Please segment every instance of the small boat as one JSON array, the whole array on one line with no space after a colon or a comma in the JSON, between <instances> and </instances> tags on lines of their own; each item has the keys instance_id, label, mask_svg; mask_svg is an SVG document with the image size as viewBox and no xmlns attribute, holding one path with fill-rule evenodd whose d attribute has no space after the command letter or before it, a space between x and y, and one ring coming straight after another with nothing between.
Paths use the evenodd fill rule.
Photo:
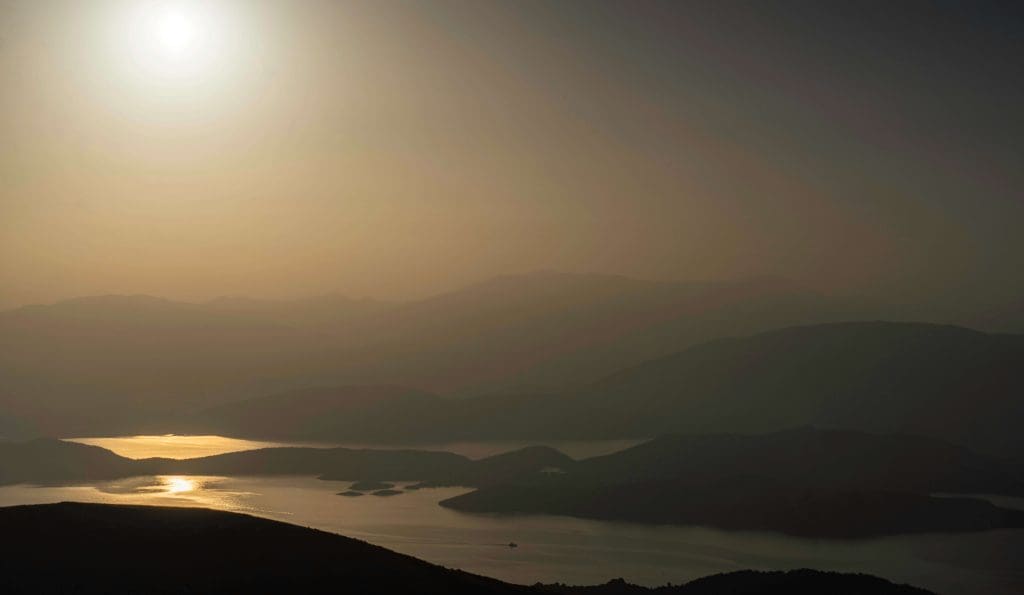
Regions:
<instances>
[{"instance_id":1,"label":"small boat","mask_svg":"<svg viewBox=\"0 0 1024 595\"><path fill-rule=\"evenodd\" d=\"M517 548L518 546L518 544L514 542L510 542L506 545L510 548Z\"/></svg>"}]
</instances>

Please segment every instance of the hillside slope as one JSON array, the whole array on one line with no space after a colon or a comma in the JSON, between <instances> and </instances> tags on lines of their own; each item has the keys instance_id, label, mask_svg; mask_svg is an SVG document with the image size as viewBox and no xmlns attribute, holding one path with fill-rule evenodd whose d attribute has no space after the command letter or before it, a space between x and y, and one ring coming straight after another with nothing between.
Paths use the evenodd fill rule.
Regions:
<instances>
[{"instance_id":1,"label":"hillside slope","mask_svg":"<svg viewBox=\"0 0 1024 595\"><path fill-rule=\"evenodd\" d=\"M569 593L584 595L618 595L628 593L656 593L660 595L702 595L706 593L869 593L883 595L922 595L926 591L868 576L827 573L805 570L782 573L739 572L709 577L681 586L647 589L616 581L597 587L520 586L441 567L343 536L238 514L197 509L65 503L0 508L0 521L7 543L0 561L0 589L5 593L107 593L143 591L149 593L255 592L348 593L392 595L406 593L463 595Z\"/></svg>"},{"instance_id":2,"label":"hillside slope","mask_svg":"<svg viewBox=\"0 0 1024 595\"><path fill-rule=\"evenodd\" d=\"M1024 335L988 334L950 326L879 322L863 322L787 328L746 337L714 341L616 373L595 384L575 398L558 404L566 409L555 415L571 435L648 435L701 432L761 432L806 425L932 436L987 452L1024 456L1024 435L1018 429L1024 418Z\"/></svg>"}]
</instances>

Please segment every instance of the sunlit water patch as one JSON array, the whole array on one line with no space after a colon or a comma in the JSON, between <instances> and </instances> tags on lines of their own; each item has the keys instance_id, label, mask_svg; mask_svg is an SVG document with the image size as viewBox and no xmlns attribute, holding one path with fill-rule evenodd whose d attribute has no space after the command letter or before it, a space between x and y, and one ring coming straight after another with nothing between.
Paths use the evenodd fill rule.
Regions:
<instances>
[{"instance_id":1,"label":"sunlit water patch","mask_svg":"<svg viewBox=\"0 0 1024 595\"><path fill-rule=\"evenodd\" d=\"M66 440L105 448L127 458L138 459L157 457L176 459L193 458L268 447L294 445L289 443L237 439L214 435L147 435L112 437L87 437L67 438Z\"/></svg>"},{"instance_id":2,"label":"sunlit water patch","mask_svg":"<svg viewBox=\"0 0 1024 595\"><path fill-rule=\"evenodd\" d=\"M848 572L865 572L929 588L948 595L983 593L1007 594L1024 592L1024 530L1004 530L951 535L935 534L848 541L803 539L768 533L722 531L697 527L655 526L543 516L469 515L442 508L437 502L467 491L459 488L413 490L390 497L373 496L345 497L336 495L348 489L351 483L323 481L310 477L149 476L70 487L0 486L0 505L74 501L208 507L252 514L344 534L449 567L453 567L522 584L559 581L590 585L621 576L649 586L681 582L705 575L746 568L781 569L807 567ZM519 548L506 547L515 541Z\"/></svg>"}]
</instances>

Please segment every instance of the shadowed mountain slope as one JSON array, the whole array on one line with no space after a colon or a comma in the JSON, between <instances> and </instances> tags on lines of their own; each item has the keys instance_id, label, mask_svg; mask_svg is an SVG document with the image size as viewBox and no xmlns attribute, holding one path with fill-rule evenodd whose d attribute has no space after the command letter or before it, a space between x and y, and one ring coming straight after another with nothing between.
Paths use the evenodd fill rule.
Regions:
<instances>
[{"instance_id":1,"label":"shadowed mountain slope","mask_svg":"<svg viewBox=\"0 0 1024 595\"><path fill-rule=\"evenodd\" d=\"M240 436L345 441L445 442L458 440L637 438L676 433L767 432L805 425L930 436L992 454L1024 458L1024 433L1017 431L1024 418L1024 335L998 335L939 325L878 322L857 322L786 328L750 336L712 341L613 374L576 391L560 394L498 395L468 399L442 399L412 391L350 387L294 393L239 402L202 413L196 418L203 430Z\"/></svg>"},{"instance_id":2,"label":"shadowed mountain slope","mask_svg":"<svg viewBox=\"0 0 1024 595\"><path fill-rule=\"evenodd\" d=\"M1024 494L1024 465L985 455L932 438L820 429L807 427L760 435L719 434L666 436L617 452L580 461L569 470L569 477L579 481L603 482L611 478L620 482L685 478L693 483L723 480L732 477L761 477L795 486L824 489L870 489L927 493L939 492Z\"/></svg>"},{"instance_id":3,"label":"shadowed mountain slope","mask_svg":"<svg viewBox=\"0 0 1024 595\"><path fill-rule=\"evenodd\" d=\"M399 382L454 394L563 390L600 377L613 370L713 338L749 333L792 324L862 318L869 309L838 298L827 297L781 279L759 279L728 282L654 282L607 275L540 272L531 274L503 276L427 299L400 305L365 331L373 363L365 368L373 382Z\"/></svg>"},{"instance_id":4,"label":"shadowed mountain slope","mask_svg":"<svg viewBox=\"0 0 1024 595\"><path fill-rule=\"evenodd\" d=\"M146 468L135 460L125 458L103 448L81 444L47 439L37 439L25 442L0 442L0 486L20 483L57 484L79 481L111 479L135 475Z\"/></svg>"},{"instance_id":5,"label":"shadowed mountain slope","mask_svg":"<svg viewBox=\"0 0 1024 595\"><path fill-rule=\"evenodd\" d=\"M808 424L819 426L934 436L987 452L1024 456L1024 435L1017 430L1024 419L1024 335L993 335L950 326L876 322L832 324L782 329L747 337L714 341L619 372L599 382L574 399L558 403L587 413L575 417L568 411L558 417L570 435L642 435L703 432L761 432Z\"/></svg>"},{"instance_id":6,"label":"shadowed mountain slope","mask_svg":"<svg viewBox=\"0 0 1024 595\"><path fill-rule=\"evenodd\" d=\"M767 530L812 537L859 537L927 531L971 531L1024 526L1024 512L1002 509L981 500L931 497L936 492L1024 494L1024 468L931 439L804 429L755 436L719 435L665 437L608 455L581 460L558 475L535 475L502 485L485 485L476 491L444 501L442 505L468 512L545 513L604 519L708 526L745 530Z\"/></svg>"},{"instance_id":7,"label":"shadowed mountain slope","mask_svg":"<svg viewBox=\"0 0 1024 595\"><path fill-rule=\"evenodd\" d=\"M17 547L9 547L0 561L0 585L4 592L47 593L83 592L88 593L144 592L154 593L231 592L375 593L498 594L529 593L529 589L437 566L366 543L334 534L248 516L202 509L166 508L65 503L52 505L0 508L0 526L4 527L5 539L17 538Z\"/></svg>"}]
</instances>

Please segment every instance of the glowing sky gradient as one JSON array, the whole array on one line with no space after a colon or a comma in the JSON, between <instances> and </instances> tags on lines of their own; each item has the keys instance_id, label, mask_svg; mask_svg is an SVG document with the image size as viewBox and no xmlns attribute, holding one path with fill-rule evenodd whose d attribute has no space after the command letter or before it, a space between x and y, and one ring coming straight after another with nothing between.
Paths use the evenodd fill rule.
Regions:
<instances>
[{"instance_id":1,"label":"glowing sky gradient","mask_svg":"<svg viewBox=\"0 0 1024 595\"><path fill-rule=\"evenodd\" d=\"M333 291L386 298L421 296L497 274L539 269L605 272L653 278L728 278L763 274L784 276L830 291L904 299L1012 301L1024 292L1024 215L1022 11L945 3L693 2L266 1L210 0L188 35L203 34L201 52L176 65L158 63L140 46L133 14L170 3L122 0L0 0L0 308L94 293L145 293L190 300L228 294L284 297Z\"/></svg>"}]
</instances>

